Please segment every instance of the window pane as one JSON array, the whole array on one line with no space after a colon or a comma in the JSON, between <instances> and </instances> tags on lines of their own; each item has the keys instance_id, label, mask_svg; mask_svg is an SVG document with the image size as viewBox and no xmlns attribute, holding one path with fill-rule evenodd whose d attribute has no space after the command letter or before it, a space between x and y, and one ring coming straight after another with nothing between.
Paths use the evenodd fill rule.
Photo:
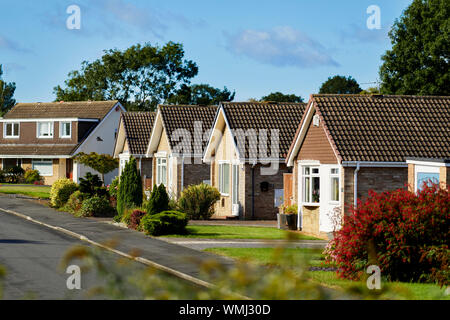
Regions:
<instances>
[{"instance_id":1,"label":"window pane","mask_svg":"<svg viewBox=\"0 0 450 320\"><path fill-rule=\"evenodd\" d=\"M305 177L304 190L304 202L309 203L310 201L310 177Z\"/></svg>"},{"instance_id":2,"label":"window pane","mask_svg":"<svg viewBox=\"0 0 450 320\"><path fill-rule=\"evenodd\" d=\"M44 176L52 176L53 174L53 169L52 160L43 160L39 161L33 161L33 166L32 164L33 170L38 170L41 175Z\"/></svg>"},{"instance_id":3,"label":"window pane","mask_svg":"<svg viewBox=\"0 0 450 320\"><path fill-rule=\"evenodd\" d=\"M319 203L320 201L320 178L318 177L313 177L312 182L312 202L315 203Z\"/></svg>"},{"instance_id":4,"label":"window pane","mask_svg":"<svg viewBox=\"0 0 450 320\"><path fill-rule=\"evenodd\" d=\"M12 126L14 126L14 136L19 136L19 125L20 124L16 123Z\"/></svg>"},{"instance_id":5,"label":"window pane","mask_svg":"<svg viewBox=\"0 0 450 320\"><path fill-rule=\"evenodd\" d=\"M228 164L224 164L223 172L224 178L223 177L224 185L224 193L227 194L229 193L230 181L230 165Z\"/></svg>"},{"instance_id":6,"label":"window pane","mask_svg":"<svg viewBox=\"0 0 450 320\"><path fill-rule=\"evenodd\" d=\"M304 173L305 175L309 175L310 173L310 168L309 167L305 167L304 169Z\"/></svg>"},{"instance_id":7,"label":"window pane","mask_svg":"<svg viewBox=\"0 0 450 320\"><path fill-rule=\"evenodd\" d=\"M418 190L422 190L425 184L425 183L429 186L430 186L434 183L435 184L439 184L439 181L440 177L439 173L433 173L419 172L417 175L417 188Z\"/></svg>"},{"instance_id":8,"label":"window pane","mask_svg":"<svg viewBox=\"0 0 450 320\"><path fill-rule=\"evenodd\" d=\"M339 174L339 169L331 169L331 174L335 175L333 174Z\"/></svg>"},{"instance_id":9,"label":"window pane","mask_svg":"<svg viewBox=\"0 0 450 320\"><path fill-rule=\"evenodd\" d=\"M313 168L312 170L312 174L319 174L319 168Z\"/></svg>"},{"instance_id":10,"label":"window pane","mask_svg":"<svg viewBox=\"0 0 450 320\"><path fill-rule=\"evenodd\" d=\"M331 200L334 201L339 201L339 178L335 177L334 176L331 180Z\"/></svg>"},{"instance_id":11,"label":"window pane","mask_svg":"<svg viewBox=\"0 0 450 320\"><path fill-rule=\"evenodd\" d=\"M6 124L6 136L12 136L12 124Z\"/></svg>"}]
</instances>

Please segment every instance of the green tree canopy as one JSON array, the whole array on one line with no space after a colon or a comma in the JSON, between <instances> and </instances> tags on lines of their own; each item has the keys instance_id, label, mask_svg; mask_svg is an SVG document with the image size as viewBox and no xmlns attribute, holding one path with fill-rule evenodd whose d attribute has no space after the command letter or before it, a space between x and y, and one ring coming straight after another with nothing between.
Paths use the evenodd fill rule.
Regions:
<instances>
[{"instance_id":1,"label":"green tree canopy","mask_svg":"<svg viewBox=\"0 0 450 320\"><path fill-rule=\"evenodd\" d=\"M395 23L389 34L393 48L387 51L382 58L384 62L380 69L380 78L382 82L381 93L392 94L423 95L450 95L450 71L449 67L450 57L450 0L414 0Z\"/></svg>"},{"instance_id":2,"label":"green tree canopy","mask_svg":"<svg viewBox=\"0 0 450 320\"><path fill-rule=\"evenodd\" d=\"M303 98L294 94L284 94L280 92L276 92L274 93L270 93L269 95L262 97L260 101L262 102L266 101L283 102L299 103L303 102Z\"/></svg>"},{"instance_id":3,"label":"green tree canopy","mask_svg":"<svg viewBox=\"0 0 450 320\"><path fill-rule=\"evenodd\" d=\"M228 102L233 101L235 96L235 92L231 93L225 86L223 90L211 86L206 84L197 84L190 86L186 85L182 85L179 91L170 97L167 101L167 103L172 104L200 105L216 105L222 102Z\"/></svg>"},{"instance_id":4,"label":"green tree canopy","mask_svg":"<svg viewBox=\"0 0 450 320\"><path fill-rule=\"evenodd\" d=\"M101 58L92 62L83 61L80 71L71 71L65 83L65 88L58 86L54 88L57 101L115 100L119 100L129 110L136 110L153 111L158 104L165 101L179 90L182 84L186 85L190 83L190 79L197 75L198 67L194 62L184 59L184 50L182 44L169 42L164 47L153 46L148 43L144 45L137 44L123 51L117 49L107 50Z\"/></svg>"},{"instance_id":5,"label":"green tree canopy","mask_svg":"<svg viewBox=\"0 0 450 320\"><path fill-rule=\"evenodd\" d=\"M5 82L2 78L3 72L2 65L0 65L0 117L4 115L6 113L16 104L16 100L13 98L15 91L16 87L16 83L9 83Z\"/></svg>"},{"instance_id":6,"label":"green tree canopy","mask_svg":"<svg viewBox=\"0 0 450 320\"><path fill-rule=\"evenodd\" d=\"M73 160L79 163L89 167L100 173L102 176L102 181L104 181L104 175L111 172L119 167L119 161L111 156L107 154L98 154L94 152L87 154L81 152L74 156Z\"/></svg>"},{"instance_id":7,"label":"green tree canopy","mask_svg":"<svg viewBox=\"0 0 450 320\"><path fill-rule=\"evenodd\" d=\"M322 94L359 94L362 90L356 80L350 76L348 77L337 75L333 77L329 77L327 81L323 83L320 89L319 93Z\"/></svg>"}]
</instances>

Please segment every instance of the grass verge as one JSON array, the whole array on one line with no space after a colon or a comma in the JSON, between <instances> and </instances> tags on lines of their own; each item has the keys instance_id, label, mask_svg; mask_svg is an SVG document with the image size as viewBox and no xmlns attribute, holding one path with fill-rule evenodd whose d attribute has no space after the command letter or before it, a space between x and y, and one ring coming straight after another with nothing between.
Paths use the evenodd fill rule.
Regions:
<instances>
[{"instance_id":1,"label":"grass verge","mask_svg":"<svg viewBox=\"0 0 450 320\"><path fill-rule=\"evenodd\" d=\"M18 194L27 196L35 198L45 199L49 199L50 197L50 191L51 187L47 187L25 186L1 185L0 185L0 193L7 194Z\"/></svg>"},{"instance_id":2,"label":"grass verge","mask_svg":"<svg viewBox=\"0 0 450 320\"><path fill-rule=\"evenodd\" d=\"M181 235L169 235L164 237L194 238L213 239L251 239L274 240L282 240L287 239L288 234L298 240L319 240L313 237L281 230L275 228L259 227L233 226L187 226L187 234Z\"/></svg>"}]
</instances>

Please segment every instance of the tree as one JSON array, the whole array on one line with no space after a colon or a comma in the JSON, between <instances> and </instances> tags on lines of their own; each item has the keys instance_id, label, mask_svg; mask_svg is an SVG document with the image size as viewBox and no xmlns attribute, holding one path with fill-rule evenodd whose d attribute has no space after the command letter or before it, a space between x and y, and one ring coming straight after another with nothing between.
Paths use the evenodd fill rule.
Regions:
<instances>
[{"instance_id":1,"label":"tree","mask_svg":"<svg viewBox=\"0 0 450 320\"><path fill-rule=\"evenodd\" d=\"M119 216L122 216L126 209L129 209L142 206L143 201L143 192L142 181L137 168L136 158L131 157L131 158L126 164L120 178L119 186L117 196L117 209Z\"/></svg>"},{"instance_id":2,"label":"tree","mask_svg":"<svg viewBox=\"0 0 450 320\"><path fill-rule=\"evenodd\" d=\"M184 59L184 50L182 44L168 42L164 47L153 46L148 43L144 45L137 44L123 51L116 49L108 50L100 59L90 62L84 61L80 71L73 71L68 74L69 79L65 81L66 89L59 86L53 88L57 101L115 100L119 100L129 110L136 110L153 111L159 103L165 101L179 90L181 86L189 84L191 79L198 74L198 67L194 62Z\"/></svg>"},{"instance_id":3,"label":"tree","mask_svg":"<svg viewBox=\"0 0 450 320\"><path fill-rule=\"evenodd\" d=\"M98 154L94 152L87 154L81 152L74 156L73 159L76 162L82 164L91 168L100 173L102 177L102 181L104 182L104 175L111 172L119 167L119 163L118 159L115 159L111 156L107 154Z\"/></svg>"},{"instance_id":4,"label":"tree","mask_svg":"<svg viewBox=\"0 0 450 320\"><path fill-rule=\"evenodd\" d=\"M319 93L322 94L359 94L362 90L357 82L352 76L346 77L337 75L333 77L329 77L327 81L323 83L320 89Z\"/></svg>"},{"instance_id":5,"label":"tree","mask_svg":"<svg viewBox=\"0 0 450 320\"><path fill-rule=\"evenodd\" d=\"M154 185L149 201L147 202L146 211L149 215L153 215L169 210L169 196L163 183L158 186Z\"/></svg>"},{"instance_id":6,"label":"tree","mask_svg":"<svg viewBox=\"0 0 450 320\"><path fill-rule=\"evenodd\" d=\"M380 90L376 87L370 87L360 92L361 95L365 95L380 94Z\"/></svg>"},{"instance_id":7,"label":"tree","mask_svg":"<svg viewBox=\"0 0 450 320\"><path fill-rule=\"evenodd\" d=\"M216 105L222 102L229 102L233 101L235 96L235 92L231 93L225 86L223 90L211 86L206 84L196 84L191 86L186 85L182 85L179 91L168 99L167 103L171 104L202 105Z\"/></svg>"},{"instance_id":8,"label":"tree","mask_svg":"<svg viewBox=\"0 0 450 320\"><path fill-rule=\"evenodd\" d=\"M3 72L2 65L0 65L0 117L4 115L6 113L16 104L16 100L13 98L15 91L16 87L16 83L9 83L5 82L2 78Z\"/></svg>"},{"instance_id":9,"label":"tree","mask_svg":"<svg viewBox=\"0 0 450 320\"><path fill-rule=\"evenodd\" d=\"M284 102L299 103L303 102L303 98L301 96L297 96L294 94L284 94L280 92L275 92L261 98L261 102L269 101L280 102Z\"/></svg>"},{"instance_id":10,"label":"tree","mask_svg":"<svg viewBox=\"0 0 450 320\"><path fill-rule=\"evenodd\" d=\"M450 57L450 2L446 0L414 0L410 6L405 10L399 20L397 19L389 34L393 48L387 51L381 58L384 62L380 69L380 76L382 83L381 91L385 94L431 95L450 95L450 71L449 67Z\"/></svg>"}]
</instances>

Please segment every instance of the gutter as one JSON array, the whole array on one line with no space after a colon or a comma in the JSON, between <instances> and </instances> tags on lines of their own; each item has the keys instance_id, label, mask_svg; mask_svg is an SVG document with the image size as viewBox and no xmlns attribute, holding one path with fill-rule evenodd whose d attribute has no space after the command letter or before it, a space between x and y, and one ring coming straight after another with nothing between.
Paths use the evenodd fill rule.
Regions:
<instances>
[{"instance_id":1,"label":"gutter","mask_svg":"<svg viewBox=\"0 0 450 320\"><path fill-rule=\"evenodd\" d=\"M360 162L357 162L356 164L356 168L354 172L354 206L356 209L357 205L357 195L358 177L358 173L360 169Z\"/></svg>"}]
</instances>

